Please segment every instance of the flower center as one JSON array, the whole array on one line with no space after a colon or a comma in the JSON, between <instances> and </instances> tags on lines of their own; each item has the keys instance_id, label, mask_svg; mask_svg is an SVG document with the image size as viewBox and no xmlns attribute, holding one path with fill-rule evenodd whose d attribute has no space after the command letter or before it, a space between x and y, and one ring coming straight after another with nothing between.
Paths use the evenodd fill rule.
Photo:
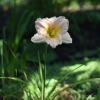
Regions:
<instances>
[{"instance_id":1,"label":"flower center","mask_svg":"<svg viewBox=\"0 0 100 100\"><path fill-rule=\"evenodd\" d=\"M51 27L49 26L47 30L47 32L51 38L56 38L57 35L59 31L59 28L57 27Z\"/></svg>"}]
</instances>

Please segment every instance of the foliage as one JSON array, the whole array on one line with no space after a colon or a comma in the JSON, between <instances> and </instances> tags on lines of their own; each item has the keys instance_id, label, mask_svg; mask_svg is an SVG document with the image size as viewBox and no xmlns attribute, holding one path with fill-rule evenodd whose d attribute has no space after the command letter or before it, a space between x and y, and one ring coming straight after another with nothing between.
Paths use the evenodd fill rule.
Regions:
<instances>
[{"instance_id":1,"label":"foliage","mask_svg":"<svg viewBox=\"0 0 100 100\"><path fill-rule=\"evenodd\" d=\"M93 86L93 84L91 84L88 82L90 81L94 82L97 88L98 81L95 80L100 80L100 78L95 78L89 79L84 77L84 79L82 78L83 80L80 79L80 80L76 78L76 81L74 82L70 82L73 84L66 84L65 82L63 86L59 86L60 82L64 80L69 77L73 79L73 76L70 75L74 75L72 74L76 73L80 72L83 68L81 67L86 67L81 65L82 66L77 65L76 68L73 69L73 68L69 66L66 70L67 73L63 74L64 77L59 78L55 80L51 75L52 78L47 81L46 80L45 89L46 95L45 93L46 98L43 100L50 100L55 99L53 100L58 100L57 98L59 98L59 100L62 100L61 98L64 98L62 99L66 100L66 98L70 98L67 100L70 100L71 97L71 100L93 100L91 99L95 100L95 98L97 98L96 100L99 100L99 94L97 97L94 95L95 96L89 95L88 95L87 99L85 93L84 89L82 89L84 90L79 91L81 90L74 90L78 85L82 85L83 81L85 85L85 87L84 88L88 86L88 91L90 88L90 86L89 85ZM42 95L41 92L42 94L42 80L43 82L41 75L45 73L40 71L43 71L43 69L41 69L45 65L41 65L40 69L38 70L40 72L35 72L31 71L33 73L30 73L28 80L24 81L19 78L9 77L0 77L1 78L5 78L10 79L16 81L19 85L20 86L19 90L15 91L14 92L10 94L5 96L5 98L8 98L8 96L16 98L16 96L13 95L18 95L18 94L15 93L19 92L24 93L24 95L19 97L19 95L18 97L18 98L22 99L23 98L24 100L28 100L28 99L30 100L32 98L33 100L33 98L37 100L41 100L40 99ZM91 66L87 64L87 67L91 67ZM84 73L88 74L88 70ZM77 74L76 76L82 76L78 74ZM73 85L74 87L72 90ZM66 94L70 94L71 95L68 95ZM98 60L97 63L99 63ZM95 69L99 70L96 68L95 68ZM67 79L67 80L71 81L68 79ZM65 94L67 95L62 95ZM90 84L88 84L86 83L88 83ZM99 89L98 92L99 93ZM92 64L92 61L91 62ZM95 62L96 64L96 61Z\"/></svg>"},{"instance_id":2,"label":"foliage","mask_svg":"<svg viewBox=\"0 0 100 100\"><path fill-rule=\"evenodd\" d=\"M28 11L25 11L21 17L17 25L16 24L16 16L17 18L16 14L16 10L15 9L17 8L14 8L14 12L12 17L12 21L11 24L8 25L10 26L9 29L10 29L9 32L10 32L9 36L6 36L6 32L5 34L7 28L9 28L4 27L4 34L3 32L4 36L3 42L4 46L3 44L4 52L5 52L4 55L4 60L6 63L4 64L4 68L6 67L5 71L7 71L6 75L7 74L13 76L15 72L14 71L17 67L15 66L18 66L15 55L19 58L20 58L19 54L18 53L20 49L19 50L19 46L21 42L23 35L24 34L29 21L32 16L31 12L28 17L27 16L26 21L23 21L23 20L26 15L27 12L28 14ZM9 73L9 68L11 69Z\"/></svg>"}]
</instances>

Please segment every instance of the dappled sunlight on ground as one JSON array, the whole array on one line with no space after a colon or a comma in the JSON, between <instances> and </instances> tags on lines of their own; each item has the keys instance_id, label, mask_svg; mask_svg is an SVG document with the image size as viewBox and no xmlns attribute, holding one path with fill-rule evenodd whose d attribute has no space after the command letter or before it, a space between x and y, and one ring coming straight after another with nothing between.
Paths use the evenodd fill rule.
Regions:
<instances>
[{"instance_id":1,"label":"dappled sunlight on ground","mask_svg":"<svg viewBox=\"0 0 100 100\"><path fill-rule=\"evenodd\" d=\"M52 76L54 72L55 77L59 78L61 76L65 75L70 72L72 73L68 76L70 77L71 74L72 78L74 75L74 79L76 76L76 79L74 80L78 81L82 79L90 78L93 74L94 76L94 73L99 73L100 71L100 63L99 59L95 59L97 60L88 61L85 63L81 64L79 63L80 64L76 63L78 64L68 65L67 66L65 65L66 66L60 65L60 64L47 67L47 70L49 70L49 73L46 74L50 74L51 71L52 73L51 72ZM100 75L97 76L100 77Z\"/></svg>"}]
</instances>

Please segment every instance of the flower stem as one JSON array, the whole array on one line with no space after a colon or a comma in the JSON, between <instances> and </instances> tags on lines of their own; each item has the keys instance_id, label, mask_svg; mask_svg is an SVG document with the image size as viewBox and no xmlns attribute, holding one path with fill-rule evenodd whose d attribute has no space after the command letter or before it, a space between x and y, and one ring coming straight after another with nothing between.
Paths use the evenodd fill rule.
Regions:
<instances>
[{"instance_id":1,"label":"flower stem","mask_svg":"<svg viewBox=\"0 0 100 100\"><path fill-rule=\"evenodd\" d=\"M46 80L46 62L47 50L47 45L48 47L47 43L45 46L44 59L44 71L43 75L44 79L43 85L44 89L43 94L43 100L45 100L45 92Z\"/></svg>"}]
</instances>

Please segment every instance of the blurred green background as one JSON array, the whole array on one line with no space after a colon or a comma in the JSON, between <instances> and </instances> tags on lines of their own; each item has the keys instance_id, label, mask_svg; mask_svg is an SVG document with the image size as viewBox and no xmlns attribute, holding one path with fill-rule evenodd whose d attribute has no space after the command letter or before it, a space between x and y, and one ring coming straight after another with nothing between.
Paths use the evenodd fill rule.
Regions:
<instances>
[{"instance_id":1,"label":"blurred green background","mask_svg":"<svg viewBox=\"0 0 100 100\"><path fill-rule=\"evenodd\" d=\"M35 44L31 42L31 37L36 33L35 26L35 20L40 17L41 18L57 16L65 16L69 21L69 28L68 32L69 32L73 40L73 44L65 44L59 45L56 49L52 49L49 45L48 47L47 62L47 71L48 79L52 78L52 75L57 69L57 73L53 76L54 78L58 78L66 73L66 70L70 70L74 68L78 65L85 63L86 64L85 68L84 66L74 73L67 79L65 81L69 84L76 81L88 78L99 77L100 77L100 0L0 0L0 39L1 55L0 62L1 60L0 66L0 70L1 76L16 76L16 69L17 71L17 77L22 78L23 78L23 76L24 70L27 75L28 75L32 73L31 69L32 70L37 70L38 68L38 59L37 52L39 49L41 58L42 62L43 60L44 44ZM85 85L83 84L78 87L76 87L76 91L80 91L86 93L86 96L92 94L94 94L93 95L97 93L97 87L100 83L86 83ZM12 89L14 87L15 91L17 86L15 86L9 87L6 86L6 84L11 84L13 83L7 80L1 80L0 85L0 95L4 95L9 93L9 91L4 89L5 88L9 88L12 92ZM87 89L85 88L88 87Z\"/></svg>"}]
</instances>

